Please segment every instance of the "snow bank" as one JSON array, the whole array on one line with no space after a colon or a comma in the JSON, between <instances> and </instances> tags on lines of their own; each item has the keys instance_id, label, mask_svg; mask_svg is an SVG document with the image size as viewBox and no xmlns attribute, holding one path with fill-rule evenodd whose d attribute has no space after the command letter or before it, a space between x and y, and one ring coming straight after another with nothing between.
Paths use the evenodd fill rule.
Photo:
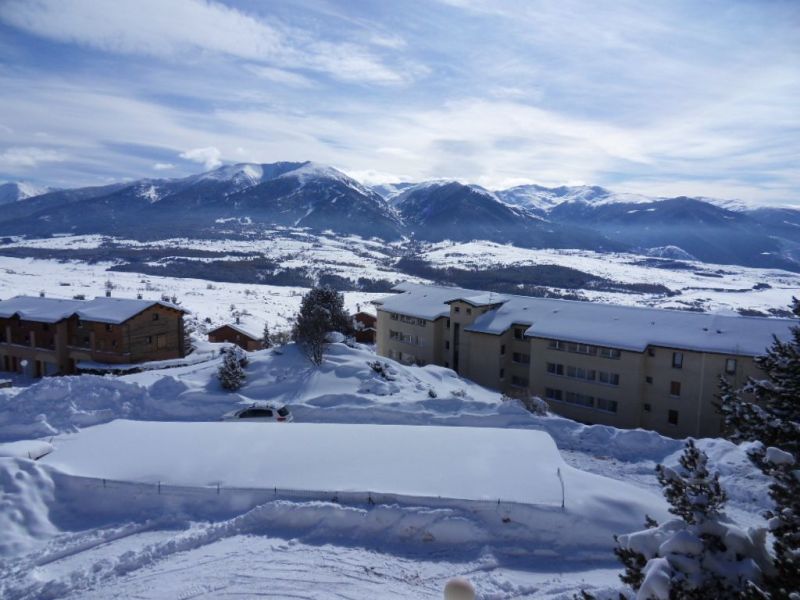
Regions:
<instances>
[{"instance_id":1,"label":"snow bank","mask_svg":"<svg viewBox=\"0 0 800 600\"><path fill-rule=\"evenodd\" d=\"M0 556L18 553L29 550L41 540L46 539L59 532L49 519L49 505L54 501L54 484L46 469L28 459L0 458L0 542Z\"/></svg>"}]
</instances>

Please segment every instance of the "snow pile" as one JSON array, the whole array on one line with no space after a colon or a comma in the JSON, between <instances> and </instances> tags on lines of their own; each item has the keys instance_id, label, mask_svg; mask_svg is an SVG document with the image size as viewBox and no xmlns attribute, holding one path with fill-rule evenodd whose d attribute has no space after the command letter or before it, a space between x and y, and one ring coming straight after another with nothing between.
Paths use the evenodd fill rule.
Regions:
<instances>
[{"instance_id":1,"label":"snow pile","mask_svg":"<svg viewBox=\"0 0 800 600\"><path fill-rule=\"evenodd\" d=\"M150 401L148 391L140 386L109 378L85 375L73 377L47 378L14 396L0 396L0 441L42 437L109 421L120 417L143 418L158 416L160 412Z\"/></svg>"},{"instance_id":2,"label":"snow pile","mask_svg":"<svg viewBox=\"0 0 800 600\"><path fill-rule=\"evenodd\" d=\"M55 485L45 469L33 462L25 459L0 458L0 542L0 556L17 554L30 549L40 540L48 538L58 533L58 529L49 520L49 505L53 502Z\"/></svg>"}]
</instances>

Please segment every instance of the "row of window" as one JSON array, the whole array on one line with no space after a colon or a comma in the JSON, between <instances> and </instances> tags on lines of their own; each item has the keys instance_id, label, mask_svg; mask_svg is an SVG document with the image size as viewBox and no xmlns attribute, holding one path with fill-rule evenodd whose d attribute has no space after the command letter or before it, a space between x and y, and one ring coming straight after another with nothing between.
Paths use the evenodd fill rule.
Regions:
<instances>
[{"instance_id":1,"label":"row of window","mask_svg":"<svg viewBox=\"0 0 800 600\"><path fill-rule=\"evenodd\" d=\"M621 356L621 351L617 349L580 343L568 342L557 340L550 340L548 346L551 349L594 356L599 356L604 358L619 359Z\"/></svg>"},{"instance_id":2,"label":"row of window","mask_svg":"<svg viewBox=\"0 0 800 600\"><path fill-rule=\"evenodd\" d=\"M423 327L425 327L427 322L425 319L403 315L396 313L391 313L390 316L392 320L401 322L407 324Z\"/></svg>"},{"instance_id":3,"label":"row of window","mask_svg":"<svg viewBox=\"0 0 800 600\"><path fill-rule=\"evenodd\" d=\"M396 331L390 330L389 335L390 340L397 341L408 344L413 345L419 345L419 336Z\"/></svg>"},{"instance_id":4,"label":"row of window","mask_svg":"<svg viewBox=\"0 0 800 600\"><path fill-rule=\"evenodd\" d=\"M555 363L547 362L547 372L551 374L589 381L597 381L609 385L618 386L620 383L620 374L592 369L588 369Z\"/></svg>"},{"instance_id":5,"label":"row of window","mask_svg":"<svg viewBox=\"0 0 800 600\"><path fill-rule=\"evenodd\" d=\"M545 393L545 397L549 400L564 402L611 413L616 413L618 409L618 402L614 400L610 400L581 393L568 391L552 388L546 388Z\"/></svg>"}]
</instances>

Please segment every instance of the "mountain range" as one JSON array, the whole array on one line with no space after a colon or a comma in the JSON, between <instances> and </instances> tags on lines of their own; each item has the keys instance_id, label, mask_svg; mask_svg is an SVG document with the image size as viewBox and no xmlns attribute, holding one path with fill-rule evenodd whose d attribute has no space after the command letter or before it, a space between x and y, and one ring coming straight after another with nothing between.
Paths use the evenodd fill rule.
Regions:
<instances>
[{"instance_id":1,"label":"mountain range","mask_svg":"<svg viewBox=\"0 0 800 600\"><path fill-rule=\"evenodd\" d=\"M255 235L267 228L284 227L303 228L391 240L460 241L479 239L537 248L575 248L599 251L626 251L668 258L695 258L704 262L800 270L800 209L772 207L753 208L738 203L699 197L667 198L615 193L599 186L565 186L550 188L532 184L494 191L456 181L407 182L369 187L329 166L308 162L280 162L269 164L238 163L180 179L144 179L128 183L28 194L17 184L0 185L0 235L39 237L60 234L97 234L149 240L180 236L207 238Z\"/></svg>"}]
</instances>

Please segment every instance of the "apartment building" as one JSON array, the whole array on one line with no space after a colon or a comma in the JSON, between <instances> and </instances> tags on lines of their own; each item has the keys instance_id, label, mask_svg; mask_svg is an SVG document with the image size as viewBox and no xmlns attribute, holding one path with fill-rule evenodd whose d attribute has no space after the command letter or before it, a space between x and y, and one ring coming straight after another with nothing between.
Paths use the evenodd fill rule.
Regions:
<instances>
[{"instance_id":1,"label":"apartment building","mask_svg":"<svg viewBox=\"0 0 800 600\"><path fill-rule=\"evenodd\" d=\"M0 371L18 372L36 377L75 373L82 363L128 364L183 357L185 353L184 344L183 309L165 302L104 297L88 301L37 297L18 296L0 302Z\"/></svg>"},{"instance_id":2,"label":"apartment building","mask_svg":"<svg viewBox=\"0 0 800 600\"><path fill-rule=\"evenodd\" d=\"M754 361L772 342L774 336L787 340L795 320L755 318L517 296L438 286L400 284L396 294L377 301L377 353L407 364L434 364L447 367L484 386L510 393L529 393L545 398L555 413L586 423L599 423L624 428L644 427L675 437L718 435L722 423L714 405L720 374L739 385L759 373Z\"/></svg>"}]
</instances>

